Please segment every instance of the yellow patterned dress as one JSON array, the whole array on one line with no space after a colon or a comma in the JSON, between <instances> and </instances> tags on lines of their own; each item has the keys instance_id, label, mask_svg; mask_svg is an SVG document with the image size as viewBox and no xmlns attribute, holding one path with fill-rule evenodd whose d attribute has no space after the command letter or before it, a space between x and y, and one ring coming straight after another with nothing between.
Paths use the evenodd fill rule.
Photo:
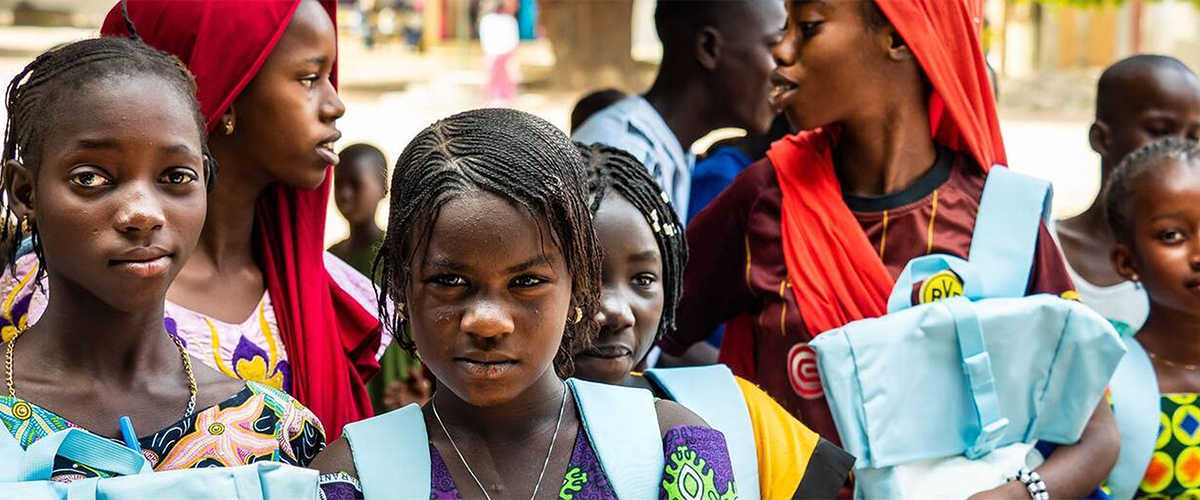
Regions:
<instances>
[{"instance_id":1,"label":"yellow patterned dress","mask_svg":"<svg viewBox=\"0 0 1200 500\"><path fill-rule=\"evenodd\" d=\"M233 397L196 413L152 434L138 438L142 452L154 470L174 470L195 468L239 466L266 460L306 467L325 446L325 436L318 418L293 398L274 388L251 382ZM53 432L78 426L46 409L24 400L8 396L0 396L0 422L23 449ZM56 457L51 479L62 482L91 477L114 477L112 472L87 467L61 457Z\"/></svg>"},{"instance_id":2,"label":"yellow patterned dress","mask_svg":"<svg viewBox=\"0 0 1200 500\"><path fill-rule=\"evenodd\" d=\"M1161 396L1159 432L1154 452L1135 497L1139 499L1200 499L1200 406L1197 394L1165 394Z\"/></svg>"}]
</instances>

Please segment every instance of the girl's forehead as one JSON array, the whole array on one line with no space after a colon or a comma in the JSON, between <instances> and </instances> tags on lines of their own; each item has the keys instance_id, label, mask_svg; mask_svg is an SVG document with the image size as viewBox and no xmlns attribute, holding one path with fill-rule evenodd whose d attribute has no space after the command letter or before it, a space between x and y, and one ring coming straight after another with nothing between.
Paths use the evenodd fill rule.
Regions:
<instances>
[{"instance_id":1,"label":"girl's forehead","mask_svg":"<svg viewBox=\"0 0 1200 500\"><path fill-rule=\"evenodd\" d=\"M418 253L437 258L453 257L481 262L494 262L499 266L510 260L525 261L541 255L549 262L562 262L562 253L557 244L557 238L549 219L510 199L484 191L473 191L456 197L444 203L435 213L431 213L423 229L421 223L413 227L415 231L428 234L427 243Z\"/></svg>"}]
</instances>

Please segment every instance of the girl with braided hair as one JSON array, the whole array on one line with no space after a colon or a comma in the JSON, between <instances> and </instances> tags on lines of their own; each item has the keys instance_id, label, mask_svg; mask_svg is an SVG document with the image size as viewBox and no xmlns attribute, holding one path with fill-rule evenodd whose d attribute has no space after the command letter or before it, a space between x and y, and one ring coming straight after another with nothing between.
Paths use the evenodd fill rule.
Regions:
<instances>
[{"instance_id":1,"label":"girl with braided hair","mask_svg":"<svg viewBox=\"0 0 1200 500\"><path fill-rule=\"evenodd\" d=\"M567 137L545 121L520 111L485 108L454 115L423 130L407 147L394 169L388 233L375 265L381 270L381 297L397 304L391 323L401 345L416 352L437 381L433 398L422 407L413 405L346 427L344 438L333 443L313 465L325 474L322 488L328 498L622 498L680 498L679 478L688 477L700 498L736 498L724 437L686 409L668 400L655 403L649 391L566 379L574 372L573 353L588 350L598 328L600 255L586 199L583 160Z\"/></svg>"},{"instance_id":2,"label":"girl with braided hair","mask_svg":"<svg viewBox=\"0 0 1200 500\"><path fill-rule=\"evenodd\" d=\"M285 393L261 384L231 379L189 356L181 339L163 323L167 289L196 247L205 219L207 191L212 188L216 166L208 152L193 79L179 59L129 39L103 38L81 41L42 54L21 71L8 87L2 182L9 210L21 219L17 228L4 223L3 236L30 237L38 271L55 290L37 324L4 324L4 391L0 395L0 464L21 464L26 448L58 431L74 428L124 442L138 451L156 471L243 465L264 459L306 466L325 445L321 425L314 415ZM56 455L49 479L62 482L91 477L108 478L120 472ZM18 480L16 467L0 467L0 483ZM117 422L124 415L149 434L139 435Z\"/></svg>"},{"instance_id":3,"label":"girl with braided hair","mask_svg":"<svg viewBox=\"0 0 1200 500\"><path fill-rule=\"evenodd\" d=\"M1195 423L1200 415L1200 321L1200 220L1200 143L1177 137L1166 137L1150 143L1128 154L1111 172L1101 201L1116 244L1111 250L1112 267L1121 277L1137 284L1149 297L1150 311L1144 325L1135 331L1116 321L1128 349L1110 383L1112 403L1121 436L1118 460L1106 482L1115 499L1144 498L1176 498L1188 495L1198 474L1189 466L1195 453Z\"/></svg>"},{"instance_id":4,"label":"girl with braided hair","mask_svg":"<svg viewBox=\"0 0 1200 500\"><path fill-rule=\"evenodd\" d=\"M324 226L330 190L329 166L338 162L332 145L340 136L335 122L346 110L336 93L336 55L335 2L310 0L234 0L208 1L136 0L116 4L100 30L104 36L134 37L180 58L197 79L196 93L212 153L222 167L222 180L209 194L207 219L196 251L171 286L166 307L167 322L197 359L230 377L261 382L295 396L319 416L331 438L338 436L343 425L373 414L364 383L378 371L378 359L389 340L383 336L370 280L324 250ZM16 276L1 283L29 307L0 311L12 324L35 323L46 305L46 287L27 286L36 260L25 256L18 264Z\"/></svg>"},{"instance_id":5,"label":"girl with braided hair","mask_svg":"<svg viewBox=\"0 0 1200 500\"><path fill-rule=\"evenodd\" d=\"M682 285L688 249L678 216L659 186L636 159L622 150L602 145L578 146L587 164L593 221L603 252L600 308L596 317L601 326L595 345L575 354L576 376L585 380L650 389L659 398L681 402L727 436L740 495L751 498L834 498L842 485L854 459L800 423L756 385L733 375L725 365L635 371L656 340L675 327L674 316ZM745 406L730 405L730 399L744 399Z\"/></svg>"}]
</instances>

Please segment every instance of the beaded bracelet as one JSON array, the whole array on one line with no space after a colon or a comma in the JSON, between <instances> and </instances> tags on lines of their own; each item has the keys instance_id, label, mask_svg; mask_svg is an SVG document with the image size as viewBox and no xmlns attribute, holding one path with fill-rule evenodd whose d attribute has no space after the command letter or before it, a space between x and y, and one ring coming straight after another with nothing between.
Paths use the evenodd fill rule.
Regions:
<instances>
[{"instance_id":1,"label":"beaded bracelet","mask_svg":"<svg viewBox=\"0 0 1200 500\"><path fill-rule=\"evenodd\" d=\"M1021 468L1017 473L1017 475L1009 478L1010 481L1017 480L1024 484L1032 500L1049 500L1050 497L1047 491L1045 483L1036 471L1032 471L1027 468Z\"/></svg>"}]
</instances>

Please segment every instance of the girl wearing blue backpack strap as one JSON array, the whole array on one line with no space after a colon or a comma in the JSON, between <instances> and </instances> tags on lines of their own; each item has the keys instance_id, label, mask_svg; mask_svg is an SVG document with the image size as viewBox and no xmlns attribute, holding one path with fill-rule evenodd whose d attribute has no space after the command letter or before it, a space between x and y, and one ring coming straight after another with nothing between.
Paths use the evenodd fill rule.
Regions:
<instances>
[{"instance_id":1,"label":"girl wearing blue backpack strap","mask_svg":"<svg viewBox=\"0 0 1200 500\"><path fill-rule=\"evenodd\" d=\"M23 323L3 325L4 384L0 402L0 482L96 479L141 472L244 465L267 460L306 466L324 445L322 426L310 412L286 394L265 386L231 379L189 357L169 323L164 323L164 301L168 288L195 248L205 219L207 190L212 188L217 166L207 152L204 123L198 111L193 78L177 58L130 39L102 38L77 42L39 55L9 85L6 101L8 117L3 153L3 186L8 202L4 237L27 238L54 291L41 320L31 327ZM114 466L113 441L133 449L134 468ZM0 496L14 489L0 485ZM90 442L84 448L67 443ZM7 223L15 214L18 227Z\"/></svg>"},{"instance_id":2,"label":"girl wearing blue backpack strap","mask_svg":"<svg viewBox=\"0 0 1200 500\"><path fill-rule=\"evenodd\" d=\"M730 499L738 496L723 435L673 401L655 401L650 391L567 379L574 370L572 353L588 349L596 333L601 257L586 199L583 159L567 137L545 121L517 110L487 109L460 113L426 128L407 146L394 171L388 232L376 262L381 274L381 304L395 303L387 312L400 345L418 354L437 382L433 398L422 407L410 406L351 425L313 465L324 473L321 487L327 498L630 498L691 498Z\"/></svg>"},{"instance_id":3,"label":"girl wearing blue backpack strap","mask_svg":"<svg viewBox=\"0 0 1200 500\"><path fill-rule=\"evenodd\" d=\"M754 384L733 375L725 365L635 371L661 333L674 328L674 312L682 285L682 272L687 260L687 243L676 213L653 178L635 158L619 149L598 145L579 147L588 164L589 184L594 222L603 253L599 336L594 346L575 355L576 376L586 380L651 389L657 396L683 404L725 434L741 499L835 498L855 459L805 426ZM744 399L744 406L730 403Z\"/></svg>"},{"instance_id":4,"label":"girl wearing blue backpack strap","mask_svg":"<svg viewBox=\"0 0 1200 500\"><path fill-rule=\"evenodd\" d=\"M1167 137L1132 152L1113 170L1104 195L1106 215L1117 242L1111 254L1117 273L1145 288L1150 300L1149 318L1138 332L1123 332L1128 351L1109 384L1112 402L1122 440L1117 464L1106 482L1116 500L1135 498L1175 498L1195 495L1200 485L1200 386L1200 148L1195 141Z\"/></svg>"}]
</instances>

